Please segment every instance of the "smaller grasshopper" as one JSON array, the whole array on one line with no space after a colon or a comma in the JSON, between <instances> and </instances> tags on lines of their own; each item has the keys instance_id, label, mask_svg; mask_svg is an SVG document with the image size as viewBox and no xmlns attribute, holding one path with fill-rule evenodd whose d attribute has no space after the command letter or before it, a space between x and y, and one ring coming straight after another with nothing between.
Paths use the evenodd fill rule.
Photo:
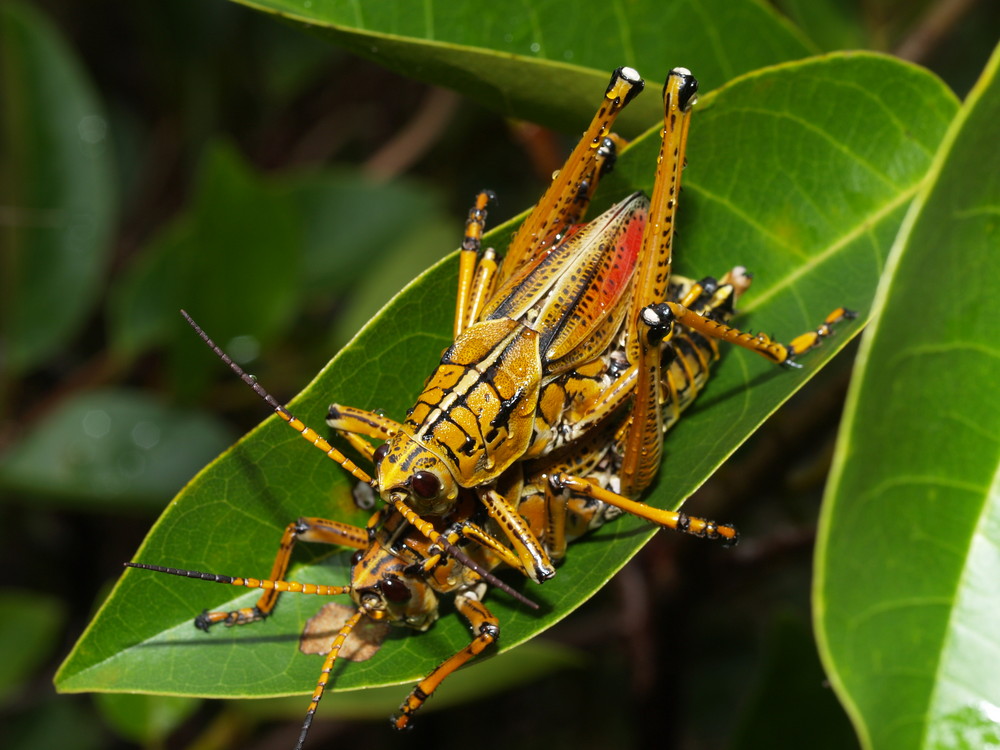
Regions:
<instances>
[{"instance_id":1,"label":"smaller grasshopper","mask_svg":"<svg viewBox=\"0 0 1000 750\"><path fill-rule=\"evenodd\" d=\"M439 596L452 596L456 610L468 621L474 635L470 643L438 666L414 687L391 721L397 729L407 728L413 715L446 677L489 647L499 636L499 620L481 603L487 589L482 573L514 558L502 545L470 545L470 554L464 557L475 569L441 552L440 539L453 548L464 539L493 537L472 518L477 509L474 498L466 495L448 516L435 518L434 527L440 541L434 544L389 505L379 509L364 528L328 521L313 525L310 540L353 548L350 585L338 586L317 585L284 580L284 569L270 579L228 576L129 561L126 566L264 591L263 598L274 604L281 593L290 592L326 596L349 594L359 609L338 631L324 662L295 748L302 749L344 641L363 619L404 626L420 632L428 630L438 618ZM240 611L244 617L225 612L204 612L195 620L198 627L206 630L215 623L242 624L260 618L256 608Z\"/></svg>"}]
</instances>

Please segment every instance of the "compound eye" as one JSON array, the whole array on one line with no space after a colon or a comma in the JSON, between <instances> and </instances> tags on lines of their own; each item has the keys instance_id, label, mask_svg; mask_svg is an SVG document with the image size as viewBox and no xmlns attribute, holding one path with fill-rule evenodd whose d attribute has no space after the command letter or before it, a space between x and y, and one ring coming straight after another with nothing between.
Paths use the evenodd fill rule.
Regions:
<instances>
[{"instance_id":1,"label":"compound eye","mask_svg":"<svg viewBox=\"0 0 1000 750\"><path fill-rule=\"evenodd\" d=\"M411 598L411 593L409 588L401 579L394 577L386 577L379 584L380 590L387 600L397 603L404 602Z\"/></svg>"},{"instance_id":2,"label":"compound eye","mask_svg":"<svg viewBox=\"0 0 1000 750\"><path fill-rule=\"evenodd\" d=\"M363 550L359 549L352 554L351 561L351 565L354 566L358 565L362 559L364 554Z\"/></svg>"},{"instance_id":3,"label":"compound eye","mask_svg":"<svg viewBox=\"0 0 1000 750\"><path fill-rule=\"evenodd\" d=\"M425 471L418 471L412 476L411 487L414 493L423 498L428 499L436 497L441 492L441 483L439 479L435 474Z\"/></svg>"},{"instance_id":4,"label":"compound eye","mask_svg":"<svg viewBox=\"0 0 1000 750\"><path fill-rule=\"evenodd\" d=\"M377 447L374 452L372 457L373 463L376 467L380 464L388 452L389 448L388 443L384 443Z\"/></svg>"}]
</instances>

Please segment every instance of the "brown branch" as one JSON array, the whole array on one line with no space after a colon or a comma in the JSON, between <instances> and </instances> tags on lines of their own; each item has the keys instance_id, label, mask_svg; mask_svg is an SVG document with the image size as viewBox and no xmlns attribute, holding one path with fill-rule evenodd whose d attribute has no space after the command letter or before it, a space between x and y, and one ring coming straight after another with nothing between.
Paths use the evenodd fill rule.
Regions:
<instances>
[{"instance_id":1,"label":"brown branch","mask_svg":"<svg viewBox=\"0 0 1000 750\"><path fill-rule=\"evenodd\" d=\"M973 8L978 0L941 0L930 8L914 29L907 35L897 47L894 54L902 59L914 62L921 62L925 60L963 17Z\"/></svg>"},{"instance_id":2,"label":"brown branch","mask_svg":"<svg viewBox=\"0 0 1000 750\"><path fill-rule=\"evenodd\" d=\"M448 90L437 88L431 88L413 117L402 130L366 162L363 169L368 176L379 181L387 180L404 172L423 155L426 151L439 137L457 109L459 100L458 95Z\"/></svg>"}]
</instances>

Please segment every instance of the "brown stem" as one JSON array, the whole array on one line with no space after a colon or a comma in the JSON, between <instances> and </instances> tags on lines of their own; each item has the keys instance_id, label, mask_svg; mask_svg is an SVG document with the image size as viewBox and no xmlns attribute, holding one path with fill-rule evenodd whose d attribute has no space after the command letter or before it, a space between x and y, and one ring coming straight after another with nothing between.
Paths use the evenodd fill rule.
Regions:
<instances>
[{"instance_id":1,"label":"brown stem","mask_svg":"<svg viewBox=\"0 0 1000 750\"><path fill-rule=\"evenodd\" d=\"M935 5L931 6L917 25L901 42L893 53L902 59L914 62L924 61L951 30L974 6L978 0L940 0Z\"/></svg>"}]
</instances>

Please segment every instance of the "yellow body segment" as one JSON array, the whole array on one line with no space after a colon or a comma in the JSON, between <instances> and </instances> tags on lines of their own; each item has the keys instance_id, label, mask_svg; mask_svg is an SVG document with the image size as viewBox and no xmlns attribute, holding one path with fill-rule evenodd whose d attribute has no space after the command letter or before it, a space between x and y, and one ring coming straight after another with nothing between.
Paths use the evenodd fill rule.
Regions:
<instances>
[{"instance_id":1,"label":"yellow body segment","mask_svg":"<svg viewBox=\"0 0 1000 750\"><path fill-rule=\"evenodd\" d=\"M458 486L471 487L493 480L522 455L530 440L540 381L537 333L514 321L503 319L479 323L470 328L445 354L408 416L400 433L388 441L388 450L379 465L377 479L383 497L404 486L415 470L426 469L424 453L430 453L445 465ZM415 502L417 512L428 513L417 498Z\"/></svg>"}]
</instances>

